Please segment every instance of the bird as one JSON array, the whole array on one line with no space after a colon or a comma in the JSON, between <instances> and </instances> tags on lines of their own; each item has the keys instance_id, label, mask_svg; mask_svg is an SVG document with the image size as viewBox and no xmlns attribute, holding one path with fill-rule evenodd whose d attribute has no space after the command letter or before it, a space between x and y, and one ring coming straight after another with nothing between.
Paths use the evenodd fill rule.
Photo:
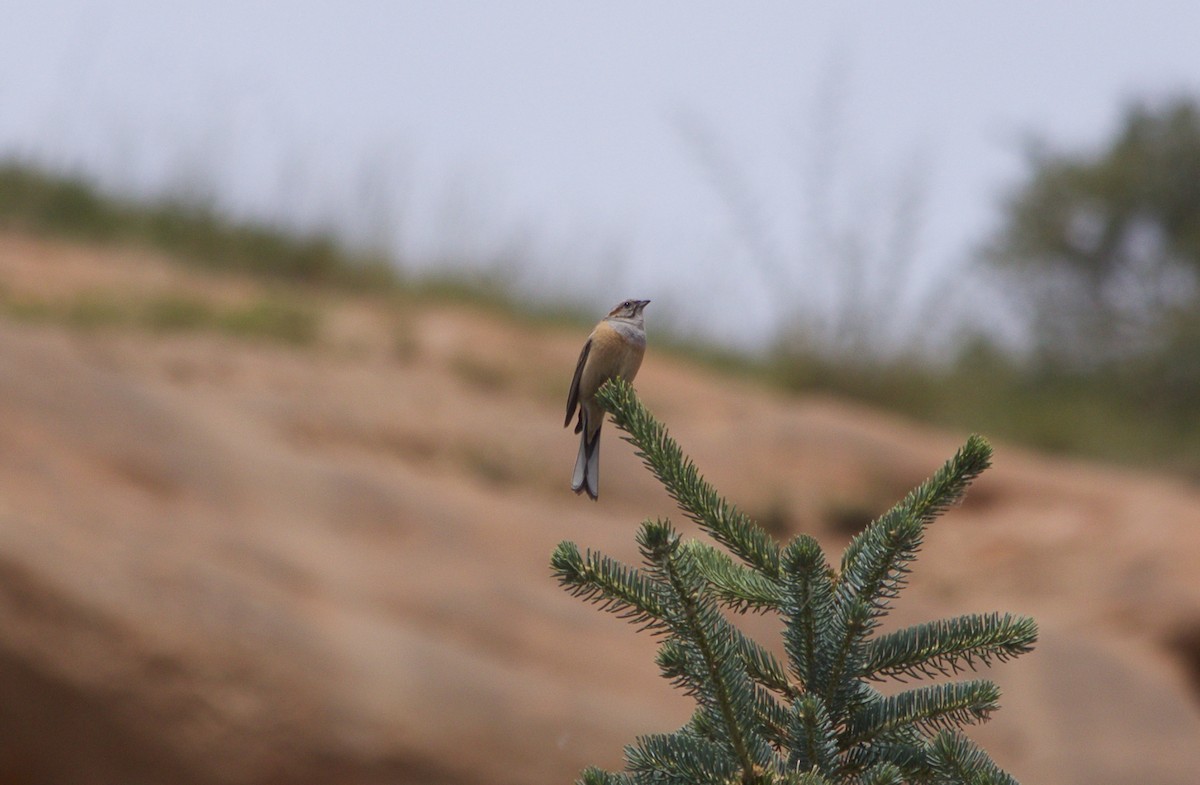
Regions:
<instances>
[{"instance_id":1,"label":"bird","mask_svg":"<svg viewBox=\"0 0 1200 785\"><path fill-rule=\"evenodd\" d=\"M578 408L578 419L574 432L580 434L580 444L572 480L572 489L577 495L585 492L594 502L598 497L599 455L600 434L605 412L594 396L605 382L617 376L631 383L639 370L645 352L646 344L643 310L650 301L629 299L618 304L594 328L581 350L569 391L564 427L568 427Z\"/></svg>"}]
</instances>

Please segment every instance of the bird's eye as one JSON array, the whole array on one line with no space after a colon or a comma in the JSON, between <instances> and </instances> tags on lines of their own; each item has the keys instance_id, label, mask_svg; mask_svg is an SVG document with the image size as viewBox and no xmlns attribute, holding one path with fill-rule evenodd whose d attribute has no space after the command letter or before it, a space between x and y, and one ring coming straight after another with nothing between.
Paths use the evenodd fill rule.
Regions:
<instances>
[{"instance_id":1,"label":"bird's eye","mask_svg":"<svg viewBox=\"0 0 1200 785\"><path fill-rule=\"evenodd\" d=\"M625 308L631 307L632 303L631 301L627 300L622 303L622 307Z\"/></svg>"}]
</instances>

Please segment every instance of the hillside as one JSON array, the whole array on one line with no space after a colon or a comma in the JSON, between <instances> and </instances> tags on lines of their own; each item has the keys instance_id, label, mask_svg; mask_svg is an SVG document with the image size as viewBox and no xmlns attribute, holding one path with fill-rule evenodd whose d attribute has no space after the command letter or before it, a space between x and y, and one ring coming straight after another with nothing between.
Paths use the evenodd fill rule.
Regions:
<instances>
[{"instance_id":1,"label":"hillside","mask_svg":"<svg viewBox=\"0 0 1200 785\"><path fill-rule=\"evenodd\" d=\"M633 529L642 518L673 515L671 502L614 433L606 439L600 502L590 504L567 489L577 441L561 425L565 392L583 334L437 300L327 292L180 266L150 251L87 246L0 233L0 783L563 783L588 764L620 766L621 746L637 734L675 728L689 709L655 673L652 641L561 592L549 575L548 556L562 538L633 559ZM1176 479L1046 458L1000 443L995 464L961 506L935 525L895 624L974 611L1002 610L1035 615L1043 632L1036 652L993 672L1005 693L997 718L972 734L1023 782L1192 784L1200 758L1200 490ZM789 396L654 354L651 305L651 347L636 387L720 491L780 532L811 531L832 549L939 465L964 439L826 397Z\"/></svg>"}]
</instances>

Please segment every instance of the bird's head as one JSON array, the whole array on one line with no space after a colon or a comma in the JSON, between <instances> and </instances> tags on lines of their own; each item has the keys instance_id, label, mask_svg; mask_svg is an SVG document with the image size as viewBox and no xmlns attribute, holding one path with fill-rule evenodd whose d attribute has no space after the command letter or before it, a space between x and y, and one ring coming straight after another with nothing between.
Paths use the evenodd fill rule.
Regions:
<instances>
[{"instance_id":1,"label":"bird's head","mask_svg":"<svg viewBox=\"0 0 1200 785\"><path fill-rule=\"evenodd\" d=\"M607 318L612 319L619 319L629 321L641 321L644 308L652 301L644 300L629 299L622 302L611 310Z\"/></svg>"}]
</instances>

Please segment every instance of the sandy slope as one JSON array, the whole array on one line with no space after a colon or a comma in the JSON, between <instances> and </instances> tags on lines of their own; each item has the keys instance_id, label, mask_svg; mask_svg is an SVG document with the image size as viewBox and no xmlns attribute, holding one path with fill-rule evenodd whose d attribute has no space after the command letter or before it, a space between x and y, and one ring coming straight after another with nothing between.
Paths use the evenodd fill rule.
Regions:
<instances>
[{"instance_id":1,"label":"sandy slope","mask_svg":"<svg viewBox=\"0 0 1200 785\"><path fill-rule=\"evenodd\" d=\"M611 431L606 438L600 503L578 499L566 488L576 444L561 426L563 395L582 335L536 329L459 307L384 303L330 297L311 299L325 325L318 346L298 349L204 332L153 334L125 328L82 330L0 316L0 783L569 782L587 763L619 767L621 746L639 733L673 729L686 718L689 706L656 676L651 641L564 594L549 577L548 556L561 538L633 559L632 529L642 518L675 514L669 500ZM1023 782L1192 784L1200 767L1200 699L1188 680L1182 638L1200 646L1200 492L1176 480L1042 458L1001 443L995 465L965 503L933 527L909 594L897 608L896 624L973 611L1004 610L1035 615L1044 632L1037 652L992 673L1006 690L1001 713L973 734ZM882 510L946 459L966 435L941 433L838 401L785 396L708 374L652 353L637 383L642 396L716 485L740 505L840 548L846 538L829 521ZM88 296L137 298L181 292L232 303L262 294L254 282L191 274L149 254L96 250L0 234L0 290L7 302ZM770 641L774 628L760 619L750 626Z\"/></svg>"}]
</instances>

